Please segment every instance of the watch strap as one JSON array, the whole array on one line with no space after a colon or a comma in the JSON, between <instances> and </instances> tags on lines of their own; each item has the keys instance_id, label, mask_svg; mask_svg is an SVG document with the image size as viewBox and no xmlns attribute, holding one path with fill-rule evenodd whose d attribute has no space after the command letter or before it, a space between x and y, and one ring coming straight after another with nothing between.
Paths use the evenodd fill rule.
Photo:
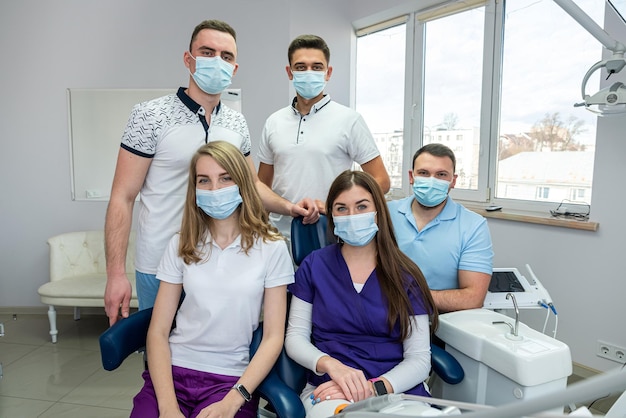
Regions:
<instances>
[{"instance_id":1,"label":"watch strap","mask_svg":"<svg viewBox=\"0 0 626 418\"><path fill-rule=\"evenodd\" d=\"M243 384L237 383L230 389L236 390L244 399L247 402L251 401L252 397L248 390L247 390Z\"/></svg>"}]
</instances>

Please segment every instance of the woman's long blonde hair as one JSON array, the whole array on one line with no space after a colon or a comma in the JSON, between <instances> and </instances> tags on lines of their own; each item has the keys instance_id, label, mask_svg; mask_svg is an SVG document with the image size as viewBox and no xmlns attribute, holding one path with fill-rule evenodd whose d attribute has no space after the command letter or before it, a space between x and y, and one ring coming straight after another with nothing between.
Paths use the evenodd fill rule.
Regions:
<instances>
[{"instance_id":1,"label":"woman's long blonde hair","mask_svg":"<svg viewBox=\"0 0 626 418\"><path fill-rule=\"evenodd\" d=\"M206 255L205 242L214 220L196 205L196 189L197 163L199 159L205 156L211 157L230 175L237 186L242 198L242 204L235 210L239 211L239 221L241 229L241 246L246 255L257 239L274 241L282 238L275 227L270 225L268 215L264 208L248 164L240 150L230 143L223 141L212 141L197 150L190 163L188 184L180 235L179 254L187 264L200 262Z\"/></svg>"}]
</instances>

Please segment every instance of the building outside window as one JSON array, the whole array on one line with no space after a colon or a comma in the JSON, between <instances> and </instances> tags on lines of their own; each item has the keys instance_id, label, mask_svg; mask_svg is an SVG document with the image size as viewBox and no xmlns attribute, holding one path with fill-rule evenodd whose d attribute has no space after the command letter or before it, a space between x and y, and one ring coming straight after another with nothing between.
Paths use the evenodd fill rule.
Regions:
<instances>
[{"instance_id":1,"label":"building outside window","mask_svg":"<svg viewBox=\"0 0 626 418\"><path fill-rule=\"evenodd\" d=\"M580 99L580 83L589 66L601 59L602 45L552 0L468 0L415 11L402 16L357 30L356 107L373 131L398 195L408 194L408 175L412 155L421 145L433 142L444 143L456 152L458 178L453 197L477 202L496 201L513 207L532 208L566 199L591 203L596 127L596 115L572 105ZM578 5L601 26L605 4L599 0L575 0ZM599 72L589 81L588 86L599 86ZM381 59L382 52L394 59Z\"/></svg>"}]
</instances>

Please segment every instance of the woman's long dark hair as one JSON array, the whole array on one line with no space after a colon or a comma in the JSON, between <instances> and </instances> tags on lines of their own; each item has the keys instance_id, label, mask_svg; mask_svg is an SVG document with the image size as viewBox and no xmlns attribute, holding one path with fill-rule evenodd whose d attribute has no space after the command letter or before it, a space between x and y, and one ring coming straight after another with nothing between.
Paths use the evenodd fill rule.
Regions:
<instances>
[{"instance_id":1,"label":"woman's long dark hair","mask_svg":"<svg viewBox=\"0 0 626 418\"><path fill-rule=\"evenodd\" d=\"M414 314L408 292L412 292L417 296L421 295L430 318L431 332L435 331L438 325L438 312L426 281L419 267L399 249L395 236L385 198L381 188L370 174L360 171L345 170L335 179L330 187L326 203L326 212L328 216L328 231L334 231L334 223L332 217L332 207L339 194L356 186L360 186L372 195L377 214L378 231L375 238L377 249L377 258L376 269L381 288L389 304L387 321L390 331L399 322L401 333L401 340L406 339L411 331L410 317Z\"/></svg>"}]
</instances>

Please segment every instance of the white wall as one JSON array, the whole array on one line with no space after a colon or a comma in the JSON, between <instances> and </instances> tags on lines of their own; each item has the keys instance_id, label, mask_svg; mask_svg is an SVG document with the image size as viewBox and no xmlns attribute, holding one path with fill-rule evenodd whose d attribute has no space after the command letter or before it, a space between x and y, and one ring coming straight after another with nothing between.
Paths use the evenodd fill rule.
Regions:
<instances>
[{"instance_id":1,"label":"white wall","mask_svg":"<svg viewBox=\"0 0 626 418\"><path fill-rule=\"evenodd\" d=\"M0 307L41 306L36 288L48 280L47 237L66 231L103 228L105 202L71 202L67 119L65 88L166 88L186 85L188 76L181 60L193 27L206 17L226 20L237 30L240 68L232 87L243 89L243 109L248 120L255 148L265 117L290 101L290 87L285 74L286 49L290 40L301 33L317 33L329 41L334 72L327 91L342 104L350 102L350 46L353 39L350 24L392 5L402 5L402 1L351 0L337 1L273 0L257 1L233 0L216 5L196 0L179 1L116 0L100 3L77 0L0 2L0 140L3 147L0 158ZM598 338L626 347L624 327L626 284L623 271L623 253L626 225L621 214L626 203L621 172L626 156L626 117L599 121L592 218L601 223L598 233L495 220L489 220L495 249L495 266L522 266L528 262L552 294L559 313L559 337L571 347L574 361L604 371L618 364L594 356ZM543 318L522 310L522 319L542 324ZM624 28L612 35L626 40ZM382 52L381 59L393 59Z\"/></svg>"},{"instance_id":2,"label":"white wall","mask_svg":"<svg viewBox=\"0 0 626 418\"><path fill-rule=\"evenodd\" d=\"M37 287L48 280L47 237L66 231L103 228L106 202L71 202L66 88L173 88L188 85L188 73L181 60L194 26L205 18L218 18L229 22L239 33L239 69L231 87L243 89L243 105L250 127L253 143L257 144L263 122L270 113L288 102L288 82L284 71L286 51L290 36L288 0L276 0L260 2L237 0L214 5L210 2L191 0L178 2L141 0L133 1L84 2L79 0L0 2L0 92L0 136L3 146L0 156L0 176L2 195L0 199L0 306L40 306Z\"/></svg>"}]
</instances>

